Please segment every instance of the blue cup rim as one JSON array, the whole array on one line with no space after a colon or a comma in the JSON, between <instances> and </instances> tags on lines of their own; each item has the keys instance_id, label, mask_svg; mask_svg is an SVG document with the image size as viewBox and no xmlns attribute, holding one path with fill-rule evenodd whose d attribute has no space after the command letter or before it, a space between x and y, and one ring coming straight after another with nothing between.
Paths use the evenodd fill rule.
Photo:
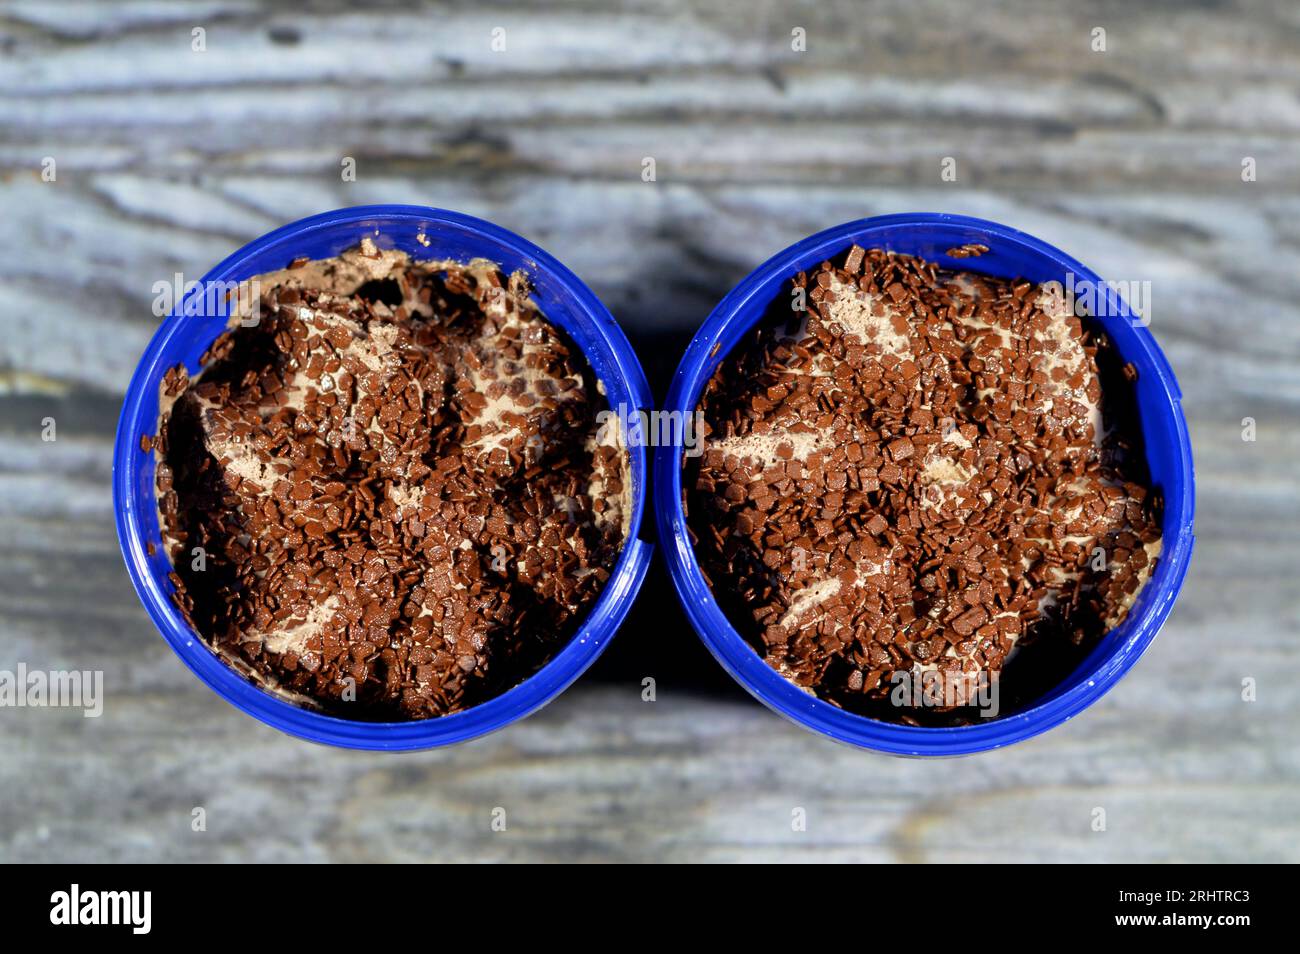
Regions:
<instances>
[{"instance_id":1,"label":"blue cup rim","mask_svg":"<svg viewBox=\"0 0 1300 954\"><path fill-rule=\"evenodd\" d=\"M1193 544L1194 476L1190 439L1181 404L1181 392L1169 364L1147 328L1138 326L1122 297L1110 290L1107 313L1135 325L1136 345L1160 384L1161 405L1143 409L1165 417L1172 425L1179 457L1174 480L1166 488L1166 523L1162 558L1130 616L1138 614L1128 638L1112 652L1096 660L1094 671L1064 691L1057 690L1024 711L976 725L947 728L919 727L887 723L845 711L795 686L770 667L726 619L703 576L690 541L682 503L681 446L661 446L656 450L653 491L660 546L675 587L697 633L715 659L753 696L781 715L810 730L858 747L904 756L958 756L1007 746L1047 731L1083 711L1113 687L1148 648L1168 616L1187 571ZM816 233L770 257L722 299L692 339L674 375L665 406L667 413L693 413L725 333L774 277L788 278L841 252L873 231L910 225L953 230L955 244L978 241L981 236L1018 245L1103 288L1108 288L1093 271L1047 242L1007 226L980 218L942 213L900 213L852 221ZM1178 527L1169 528L1169 513L1182 515ZM967 259L968 267L977 267L978 259Z\"/></svg>"},{"instance_id":2,"label":"blue cup rim","mask_svg":"<svg viewBox=\"0 0 1300 954\"><path fill-rule=\"evenodd\" d=\"M117 533L122 554L136 592L161 635L190 670L228 703L266 724L302 739L347 748L374 750L418 750L464 742L517 721L551 701L576 680L607 647L630 608L648 569L652 546L640 538L646 503L648 456L643 447L629 447L634 488L632 517L623 550L596 602L566 646L535 674L498 696L460 712L426 720L402 722L373 722L345 719L297 706L261 689L216 656L182 618L169 597L170 585L150 567L141 519L142 506L155 507L153 492L145 502L134 498L138 470L146 456L138 447L141 434L152 434L158 422L141 420L154 396L145 393L146 384L162 372L168 342L189 319L181 301L153 335L130 382L118 424L112 475ZM208 271L199 285L233 280L244 263L284 240L343 225L439 224L493 242L526 260L534 271L570 294L609 351L621 384L641 408L650 406L650 389L636 354L610 312L577 276L539 246L500 226L462 213L413 205L384 204L341 208L291 222L248 243Z\"/></svg>"}]
</instances>

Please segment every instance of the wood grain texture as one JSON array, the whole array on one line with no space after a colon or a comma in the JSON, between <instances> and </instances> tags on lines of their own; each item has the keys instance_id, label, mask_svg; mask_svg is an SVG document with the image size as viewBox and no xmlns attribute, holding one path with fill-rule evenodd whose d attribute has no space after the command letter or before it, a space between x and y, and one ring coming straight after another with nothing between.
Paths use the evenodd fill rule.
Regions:
<instances>
[{"instance_id":1,"label":"wood grain texture","mask_svg":"<svg viewBox=\"0 0 1300 954\"><path fill-rule=\"evenodd\" d=\"M1300 7L1288 0L1149 4L1008 2L976 17L967 3L896 0L873 4L631 2L615 13L597 2L450 4L345 12L343 5L254 2L0 3L0 667L104 669L106 713L0 709L0 860L1079 860L1300 860L1300 535ZM629 330L660 393L694 328L734 283L767 256L810 232L863 215L918 209L970 213L1012 224L1063 248L1109 278L1153 282L1153 329L1182 382L1198 471L1197 547L1188 583L1163 634L1121 685L1074 722L1008 751L948 762L900 761L843 748L784 723L739 691L699 646L657 566L635 616L596 668L544 712L488 738L452 750L395 757L334 751L294 741L236 712L195 681L154 632L125 576L112 527L110 443L121 395L157 320L149 312L154 281L201 273L242 243L293 218L339 206L384 201L427 203L484 216L540 242L587 281ZM640 701L642 677L658 679L658 702ZM1258 702L1241 702L1241 678L1258 679ZM194 806L207 808L208 832L189 830ZM340 181L343 156L357 159L357 182ZM1090 831L1093 808L1107 809L1108 832ZM643 157L656 158L658 181L640 181ZM1107 29L1107 52L1089 49L1094 26ZM56 443L38 437L45 416L58 420ZM1256 159L1258 182L1241 181L1242 158ZM57 159L57 182L40 181L45 156ZM1242 418L1257 420L1258 441L1241 441ZM945 156L957 159L957 182L939 178ZM205 27L207 52L191 51L193 27ZM809 830L792 832L792 809L806 809ZM792 28L807 30L807 52L791 50ZM507 809L508 831L490 830L496 806ZM506 52L489 47L496 26L506 28Z\"/></svg>"}]
</instances>

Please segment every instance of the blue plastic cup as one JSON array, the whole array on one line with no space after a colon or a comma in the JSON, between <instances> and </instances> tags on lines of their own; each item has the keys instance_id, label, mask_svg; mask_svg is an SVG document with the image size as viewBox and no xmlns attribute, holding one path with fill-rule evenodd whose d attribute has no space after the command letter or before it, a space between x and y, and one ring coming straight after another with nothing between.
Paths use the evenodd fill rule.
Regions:
<instances>
[{"instance_id":1,"label":"blue plastic cup","mask_svg":"<svg viewBox=\"0 0 1300 954\"><path fill-rule=\"evenodd\" d=\"M782 251L755 270L722 300L690 343L674 377L664 410L686 416L695 410L703 388L718 365L765 314L792 277L846 251L853 244L920 256L946 267L1042 283L1053 281L1097 289L1105 306L1095 312L1122 359L1137 367L1136 398L1151 478L1165 498L1162 557L1123 623L1105 636L1066 680L1028 709L975 725L947 728L902 726L847 712L800 689L773 670L726 619L704 579L688 536L682 498L682 446L661 446L656 453L654 499L661 546L673 581L698 635L721 665L758 700L796 723L837 740L873 750L908 756L957 756L1001 747L1035 736L1078 714L1106 693L1137 661L1163 625L1186 575L1193 543L1194 475L1190 443L1175 376L1141 318L1092 271L1047 243L1003 225L969 217L940 214L898 214L851 222L814 235ZM990 249L979 257L953 258L946 251L973 242Z\"/></svg>"},{"instance_id":2,"label":"blue plastic cup","mask_svg":"<svg viewBox=\"0 0 1300 954\"><path fill-rule=\"evenodd\" d=\"M312 741L357 749L406 750L429 748L469 740L525 717L556 697L598 658L627 614L648 568L652 546L639 538L646 497L647 453L643 447L629 447L633 506L627 540L612 573L595 604L565 647L534 675L500 695L464 711L426 720L391 723L346 720L297 706L259 688L216 656L185 621L171 601L170 564L160 543L154 477L154 455L141 452L140 436L157 433L160 383L165 370L182 362L191 374L199 369L199 357L226 326L225 318L205 317L212 309L194 303L207 291L285 267L293 258L330 258L370 236L379 246L400 248L414 259L491 260L508 273L520 269L532 279L534 299L547 319L565 331L584 352L612 407L649 408L650 391L638 359L610 313L580 279L538 246L494 224L457 213L418 206L378 205L341 209L291 223L243 247L208 273L165 321L151 340L129 386L119 423L114 454L113 480L118 536L129 574L149 614L170 646L199 678L234 706L275 728Z\"/></svg>"}]
</instances>

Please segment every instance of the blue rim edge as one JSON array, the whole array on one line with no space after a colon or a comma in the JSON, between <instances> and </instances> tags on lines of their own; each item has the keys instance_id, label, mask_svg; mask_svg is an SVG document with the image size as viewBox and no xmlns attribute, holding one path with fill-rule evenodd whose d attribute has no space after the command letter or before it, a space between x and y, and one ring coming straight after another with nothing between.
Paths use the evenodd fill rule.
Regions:
<instances>
[{"instance_id":1,"label":"blue rim edge","mask_svg":"<svg viewBox=\"0 0 1300 954\"><path fill-rule=\"evenodd\" d=\"M170 584L157 580L148 565L143 531L131 491L139 464L145 457L137 445L141 434L153 432L157 420L141 421L144 387L162 361L163 346L182 321L182 302L154 333L127 389L115 440L112 478L117 535L130 578L148 613L172 649L197 677L239 710L279 730L309 741L347 748L396 751L434 748L466 741L506 726L536 711L564 691L599 657L617 632L645 578L653 547L640 537L647 497L648 455L643 447L628 447L634 484L633 511L627 538L614 569L596 603L566 646L535 674L499 696L459 713L414 722L370 722L344 719L296 706L264 691L219 659L183 620L169 598ZM252 256L286 238L329 227L373 220L436 222L479 233L511 249L573 295L609 349L624 386L640 407L650 407L651 393L643 369L623 331L593 292L571 271L535 244L490 222L452 211L409 205L368 205L333 210L292 222L245 245L209 271L201 282L218 281Z\"/></svg>"},{"instance_id":2,"label":"blue rim edge","mask_svg":"<svg viewBox=\"0 0 1300 954\"><path fill-rule=\"evenodd\" d=\"M1170 540L1170 502L1166 494L1165 546L1157 568L1133 611L1141 613L1128 639L1098 664L1094 672L1066 691L1052 694L1031 708L978 725L950 728L927 728L893 724L849 713L800 689L769 667L727 620L704 580L689 539L682 505L681 446L656 449L654 491L656 516L662 553L677 592L698 635L723 668L759 701L801 726L844 743L900 756L958 756L999 748L1036 736L1074 717L1103 696L1143 655L1167 618L1187 572L1193 547L1194 471L1188 428L1181 406L1181 393L1169 363L1146 327L1134 327L1138 343L1155 370L1168 405L1154 410L1172 420L1178 443L1181 522ZM819 232L774 255L745 278L718 304L691 341L675 373L664 408L669 412L693 412L713 361L726 356L711 354L735 316L775 273L790 278L798 271L794 263L811 256L818 262L844 251L852 239L871 229L908 225L945 226L967 233L973 230L995 239L1021 244L1087 280L1101 282L1094 272L1060 250L1026 233L984 219L939 213L901 213L853 221ZM1116 293L1107 293L1114 315L1132 318L1127 305ZM969 259L967 265L974 268L979 259Z\"/></svg>"}]
</instances>

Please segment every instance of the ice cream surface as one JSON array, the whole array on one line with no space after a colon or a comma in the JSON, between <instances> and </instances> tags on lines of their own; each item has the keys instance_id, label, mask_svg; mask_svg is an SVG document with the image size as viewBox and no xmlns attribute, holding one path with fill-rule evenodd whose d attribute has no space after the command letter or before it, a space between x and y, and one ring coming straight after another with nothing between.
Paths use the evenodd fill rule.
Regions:
<instances>
[{"instance_id":1,"label":"ice cream surface","mask_svg":"<svg viewBox=\"0 0 1300 954\"><path fill-rule=\"evenodd\" d=\"M798 685L836 704L893 721L961 719L973 686L1016 673L1014 688L1021 703L1053 684L1100 636L1123 620L1160 554L1159 499L1148 487L1125 375L1104 341L1053 287L940 269L921 258L855 247L838 260L796 276L768 321L721 363L700 401L710 432L702 460L687 464L686 499L701 564L732 619L771 666ZM892 689L927 673L940 673L951 690L943 705L899 705Z\"/></svg>"},{"instance_id":2,"label":"ice cream surface","mask_svg":"<svg viewBox=\"0 0 1300 954\"><path fill-rule=\"evenodd\" d=\"M618 433L598 440L604 396L582 353L537 309L523 273L506 276L491 262L420 261L368 239L332 259L292 262L285 269L256 277L193 380L178 366L164 378L157 467L160 525L173 562L177 604L193 626L221 657L269 689L338 714L364 719L416 719L450 713L493 697L532 674L563 645L608 578L624 540L631 477Z\"/></svg>"}]
</instances>

